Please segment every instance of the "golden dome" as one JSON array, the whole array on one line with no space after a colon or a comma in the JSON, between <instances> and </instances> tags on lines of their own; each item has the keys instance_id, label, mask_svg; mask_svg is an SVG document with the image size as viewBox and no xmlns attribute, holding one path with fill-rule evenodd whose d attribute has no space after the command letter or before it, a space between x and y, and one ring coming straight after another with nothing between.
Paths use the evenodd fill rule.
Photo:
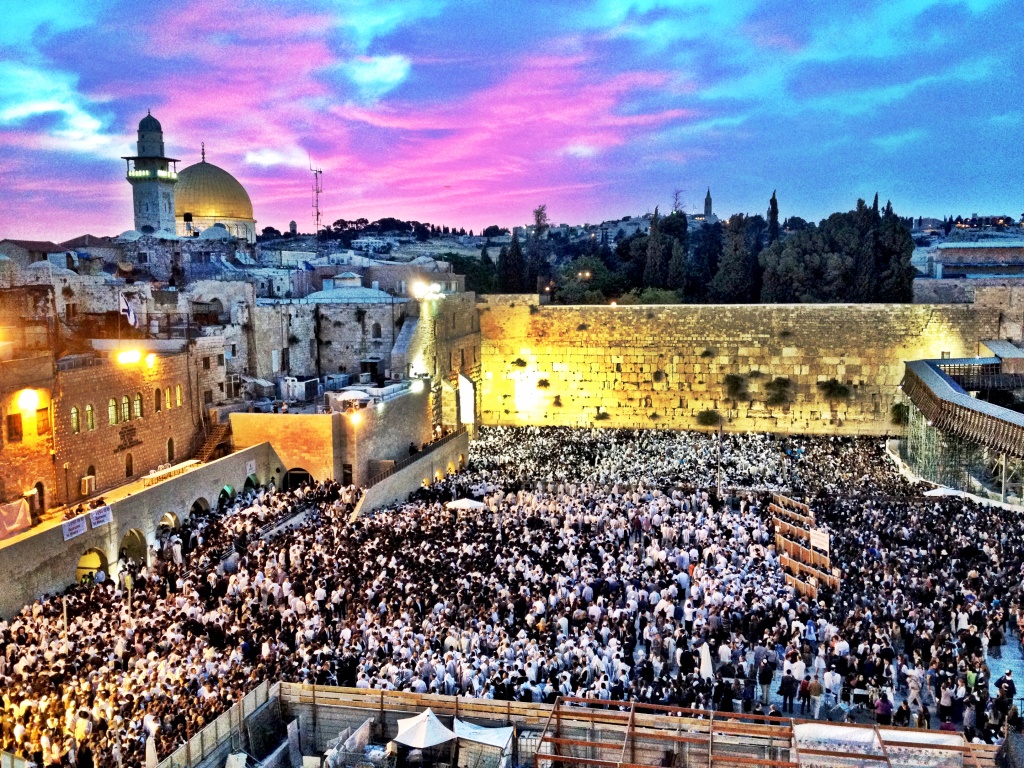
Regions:
<instances>
[{"instance_id":1,"label":"golden dome","mask_svg":"<svg viewBox=\"0 0 1024 768\"><path fill-rule=\"evenodd\" d=\"M180 218L186 213L190 213L195 217L203 217L231 219L253 219L253 210L251 201L243 186L228 172L205 161L186 167L179 172L175 189L175 215Z\"/></svg>"}]
</instances>

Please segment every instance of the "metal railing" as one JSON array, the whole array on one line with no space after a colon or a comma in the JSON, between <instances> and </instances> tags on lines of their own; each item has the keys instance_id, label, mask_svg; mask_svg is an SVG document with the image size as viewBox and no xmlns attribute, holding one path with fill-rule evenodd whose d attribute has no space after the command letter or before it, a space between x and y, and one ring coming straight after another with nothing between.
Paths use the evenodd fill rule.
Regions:
<instances>
[{"instance_id":1,"label":"metal railing","mask_svg":"<svg viewBox=\"0 0 1024 768\"><path fill-rule=\"evenodd\" d=\"M424 446L421 450L405 459L397 462L391 467L370 478L363 489L370 488L399 471L411 465L422 458L467 432L465 426L460 426L457 430L428 445Z\"/></svg>"}]
</instances>

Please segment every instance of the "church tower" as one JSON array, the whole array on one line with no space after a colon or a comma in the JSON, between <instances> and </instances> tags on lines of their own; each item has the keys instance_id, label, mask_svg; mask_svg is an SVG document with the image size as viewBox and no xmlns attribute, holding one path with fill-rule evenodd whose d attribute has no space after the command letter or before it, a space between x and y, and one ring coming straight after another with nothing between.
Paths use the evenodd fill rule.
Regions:
<instances>
[{"instance_id":1,"label":"church tower","mask_svg":"<svg viewBox=\"0 0 1024 768\"><path fill-rule=\"evenodd\" d=\"M704 215L706 219L712 216L712 199L709 187L704 202Z\"/></svg>"},{"instance_id":2,"label":"church tower","mask_svg":"<svg viewBox=\"0 0 1024 768\"><path fill-rule=\"evenodd\" d=\"M175 231L175 211L174 186L177 180L176 159L165 157L164 143L161 124L148 112L138 125L137 155L121 158L126 160L128 182L132 185L134 208L134 229L140 232L151 234L159 230Z\"/></svg>"}]
</instances>

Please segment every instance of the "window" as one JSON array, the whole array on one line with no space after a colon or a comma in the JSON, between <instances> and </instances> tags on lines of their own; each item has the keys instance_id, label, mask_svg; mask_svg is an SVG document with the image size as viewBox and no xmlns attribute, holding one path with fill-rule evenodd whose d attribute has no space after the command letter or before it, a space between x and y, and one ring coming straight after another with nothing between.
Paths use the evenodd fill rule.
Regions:
<instances>
[{"instance_id":1,"label":"window","mask_svg":"<svg viewBox=\"0 0 1024 768\"><path fill-rule=\"evenodd\" d=\"M172 406L171 394L171 390L169 386L165 391L165 408L170 410Z\"/></svg>"},{"instance_id":2,"label":"window","mask_svg":"<svg viewBox=\"0 0 1024 768\"><path fill-rule=\"evenodd\" d=\"M140 252L138 255L138 262L141 264L148 264L148 254L144 252Z\"/></svg>"},{"instance_id":3,"label":"window","mask_svg":"<svg viewBox=\"0 0 1024 768\"><path fill-rule=\"evenodd\" d=\"M87 469L86 474L87 476L91 476L95 477L96 473L95 467L94 465L90 465Z\"/></svg>"},{"instance_id":4,"label":"window","mask_svg":"<svg viewBox=\"0 0 1024 768\"><path fill-rule=\"evenodd\" d=\"M374 322L372 326L371 332L372 338L378 339L382 338L382 329L380 323Z\"/></svg>"},{"instance_id":5,"label":"window","mask_svg":"<svg viewBox=\"0 0 1024 768\"><path fill-rule=\"evenodd\" d=\"M48 408L36 410L36 432L38 436L48 435L51 430L50 417L50 413Z\"/></svg>"},{"instance_id":6,"label":"window","mask_svg":"<svg viewBox=\"0 0 1024 768\"><path fill-rule=\"evenodd\" d=\"M141 393L136 393L133 404L134 418L139 419L143 417L143 406Z\"/></svg>"},{"instance_id":7,"label":"window","mask_svg":"<svg viewBox=\"0 0 1024 768\"><path fill-rule=\"evenodd\" d=\"M73 434L80 434L80 416L78 406L72 406L71 411L71 429Z\"/></svg>"},{"instance_id":8,"label":"window","mask_svg":"<svg viewBox=\"0 0 1024 768\"><path fill-rule=\"evenodd\" d=\"M205 390L203 394L203 401L205 405L209 405L213 403L213 395L212 390Z\"/></svg>"},{"instance_id":9,"label":"window","mask_svg":"<svg viewBox=\"0 0 1024 768\"><path fill-rule=\"evenodd\" d=\"M155 391L154 405L154 409L157 414L162 411L163 397L162 391L159 387Z\"/></svg>"},{"instance_id":10,"label":"window","mask_svg":"<svg viewBox=\"0 0 1024 768\"><path fill-rule=\"evenodd\" d=\"M182 392L181 385L177 384L175 387L175 403L179 408L182 404Z\"/></svg>"},{"instance_id":11,"label":"window","mask_svg":"<svg viewBox=\"0 0 1024 768\"><path fill-rule=\"evenodd\" d=\"M130 420L131 416L129 399L127 395L122 396L121 403L121 421L126 422Z\"/></svg>"},{"instance_id":12,"label":"window","mask_svg":"<svg viewBox=\"0 0 1024 768\"><path fill-rule=\"evenodd\" d=\"M127 453L125 461L125 474L126 478L132 477L134 473L133 461L133 457L131 453Z\"/></svg>"},{"instance_id":13,"label":"window","mask_svg":"<svg viewBox=\"0 0 1024 768\"><path fill-rule=\"evenodd\" d=\"M112 397L108 402L108 418L110 426L118 424L118 412L116 400Z\"/></svg>"},{"instance_id":14,"label":"window","mask_svg":"<svg viewBox=\"0 0 1024 768\"><path fill-rule=\"evenodd\" d=\"M207 356L203 358L203 369L206 370L210 370L210 358L211 357Z\"/></svg>"},{"instance_id":15,"label":"window","mask_svg":"<svg viewBox=\"0 0 1024 768\"><path fill-rule=\"evenodd\" d=\"M9 442L21 442L23 438L22 425L22 417L19 412L18 414L9 414L7 417L7 433Z\"/></svg>"},{"instance_id":16,"label":"window","mask_svg":"<svg viewBox=\"0 0 1024 768\"><path fill-rule=\"evenodd\" d=\"M95 428L95 423L94 410L92 405L88 404L85 409L86 427L86 431L93 431Z\"/></svg>"},{"instance_id":17,"label":"window","mask_svg":"<svg viewBox=\"0 0 1024 768\"><path fill-rule=\"evenodd\" d=\"M223 354L218 354L217 359L217 365L223 367L225 363L225 355Z\"/></svg>"},{"instance_id":18,"label":"window","mask_svg":"<svg viewBox=\"0 0 1024 768\"><path fill-rule=\"evenodd\" d=\"M232 344L230 354L231 358L233 358L237 357L237 346L234 344Z\"/></svg>"},{"instance_id":19,"label":"window","mask_svg":"<svg viewBox=\"0 0 1024 768\"><path fill-rule=\"evenodd\" d=\"M174 442L173 438L169 438L167 442L167 463L174 463L175 453Z\"/></svg>"}]
</instances>

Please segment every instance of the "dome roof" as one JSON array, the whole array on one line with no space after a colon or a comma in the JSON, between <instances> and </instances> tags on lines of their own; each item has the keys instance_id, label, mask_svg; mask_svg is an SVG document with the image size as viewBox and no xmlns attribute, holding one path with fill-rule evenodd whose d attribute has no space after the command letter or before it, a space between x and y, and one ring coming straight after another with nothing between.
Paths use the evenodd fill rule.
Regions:
<instances>
[{"instance_id":1,"label":"dome roof","mask_svg":"<svg viewBox=\"0 0 1024 768\"><path fill-rule=\"evenodd\" d=\"M140 122L138 128L139 132L162 132L162 127L158 120L148 113Z\"/></svg>"},{"instance_id":2,"label":"dome roof","mask_svg":"<svg viewBox=\"0 0 1024 768\"><path fill-rule=\"evenodd\" d=\"M227 219L253 219L252 203L245 189L230 173L204 160L179 171L175 191L175 216L180 217L189 212L194 216Z\"/></svg>"}]
</instances>

